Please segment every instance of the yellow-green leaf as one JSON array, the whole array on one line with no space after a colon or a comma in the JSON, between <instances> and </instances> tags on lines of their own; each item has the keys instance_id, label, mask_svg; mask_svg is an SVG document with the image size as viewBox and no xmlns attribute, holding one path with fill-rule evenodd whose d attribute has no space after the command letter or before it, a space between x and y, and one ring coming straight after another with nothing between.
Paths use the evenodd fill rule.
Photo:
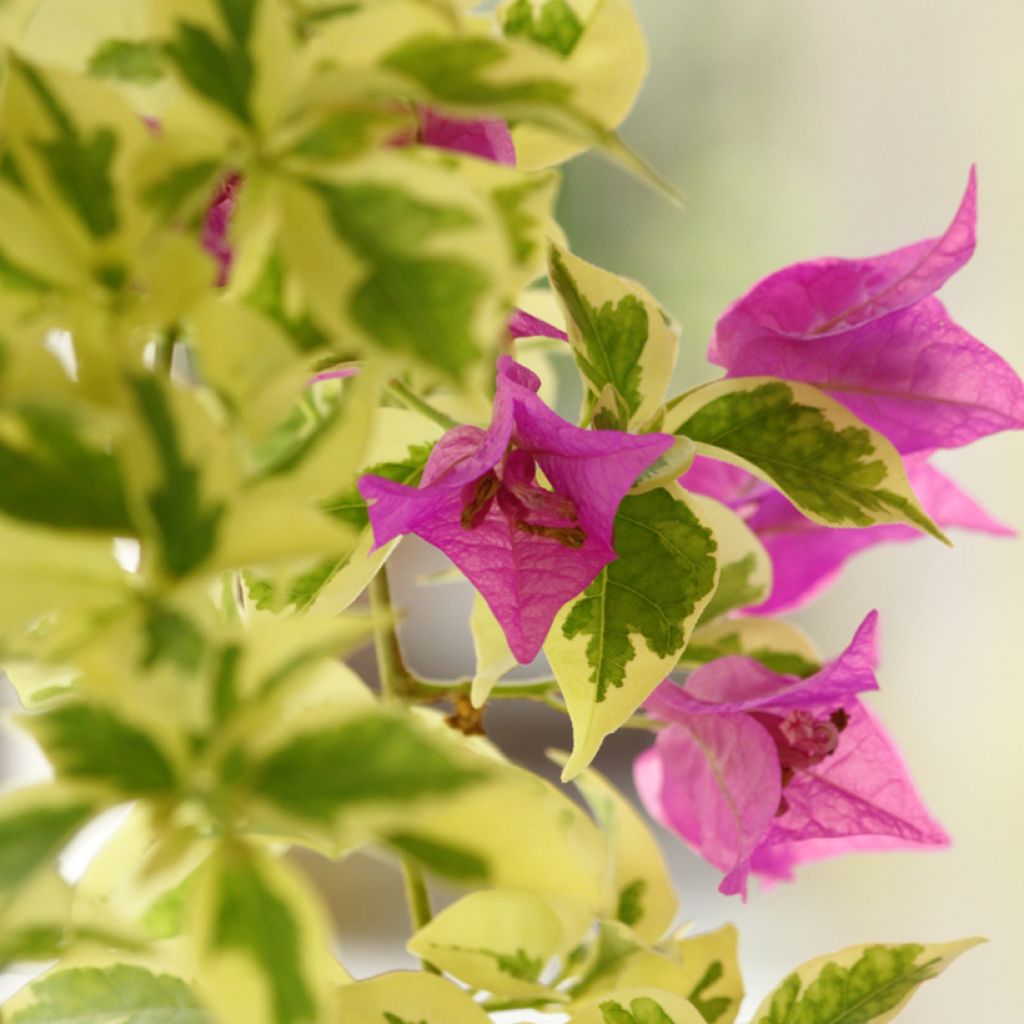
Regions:
<instances>
[{"instance_id":1,"label":"yellow-green leaf","mask_svg":"<svg viewBox=\"0 0 1024 1024\"><path fill-rule=\"evenodd\" d=\"M810 385L759 377L728 379L699 387L669 405L663 429L690 437L702 454L746 468L780 489L810 520L831 526L866 526L882 523L906 523L944 540L944 536L926 515L910 487L900 456L889 442L832 399Z\"/></svg>"},{"instance_id":2,"label":"yellow-green leaf","mask_svg":"<svg viewBox=\"0 0 1024 1024\"><path fill-rule=\"evenodd\" d=\"M451 982L435 975L419 972L397 972L343 986L337 992L334 1003L337 1021L365 1022L380 1022L384 1024L488 1024L489 1018L467 993Z\"/></svg>"},{"instance_id":3,"label":"yellow-green leaf","mask_svg":"<svg viewBox=\"0 0 1024 1024\"><path fill-rule=\"evenodd\" d=\"M602 775L591 768L576 776L575 782L608 840L611 898L608 915L629 926L643 942L653 943L662 938L674 919L678 906L673 884L658 842L631 803ZM555 762L563 766L568 758L560 752L548 752Z\"/></svg>"},{"instance_id":4,"label":"yellow-green leaf","mask_svg":"<svg viewBox=\"0 0 1024 1024\"><path fill-rule=\"evenodd\" d=\"M471 893L444 910L415 934L408 944L409 951L472 986L509 999L547 997L550 991L539 981L543 970L553 957L565 955L578 944L591 923L590 915L580 908L527 892L509 889L493 889Z\"/></svg>"},{"instance_id":5,"label":"yellow-green leaf","mask_svg":"<svg viewBox=\"0 0 1024 1024\"><path fill-rule=\"evenodd\" d=\"M647 46L630 0L503 0L499 13L506 36L528 40L561 58L574 87L574 105L610 129L618 127L632 108L646 75L648 66ZM583 148L539 126L524 124L515 126L513 136L520 166L531 169L562 162ZM615 74L608 74L609 60L614 62Z\"/></svg>"},{"instance_id":6,"label":"yellow-green leaf","mask_svg":"<svg viewBox=\"0 0 1024 1024\"><path fill-rule=\"evenodd\" d=\"M743 655L753 658L778 673L807 676L818 670L822 664L821 654L803 630L782 620L758 617L746 617L712 622L697 627L680 661L680 668L694 668L720 657L731 655Z\"/></svg>"},{"instance_id":7,"label":"yellow-green leaf","mask_svg":"<svg viewBox=\"0 0 1024 1024\"><path fill-rule=\"evenodd\" d=\"M604 737L626 721L676 665L693 629L712 596L718 580L717 545L710 525L677 484L624 498L615 521L614 543L618 556L578 598L568 604L556 618L544 648L564 696L573 723L573 753L562 774L570 779L591 761Z\"/></svg>"},{"instance_id":8,"label":"yellow-green leaf","mask_svg":"<svg viewBox=\"0 0 1024 1024\"><path fill-rule=\"evenodd\" d=\"M952 961L982 940L968 939L949 943L857 946L812 960L799 967L765 998L753 1015L753 1024L884 1024L895 1018L921 984L942 972Z\"/></svg>"},{"instance_id":9,"label":"yellow-green leaf","mask_svg":"<svg viewBox=\"0 0 1024 1024\"><path fill-rule=\"evenodd\" d=\"M327 1017L333 982L337 980L328 946L329 933L319 902L287 865L253 849L226 844L202 869L190 911L188 932L194 955L198 992L223 1024L318 1024Z\"/></svg>"},{"instance_id":10,"label":"yellow-green leaf","mask_svg":"<svg viewBox=\"0 0 1024 1024\"><path fill-rule=\"evenodd\" d=\"M650 987L617 989L604 994L587 1003L570 1017L569 1024L703 1024L703 1019L693 1005L685 999L673 993Z\"/></svg>"},{"instance_id":11,"label":"yellow-green leaf","mask_svg":"<svg viewBox=\"0 0 1024 1024\"><path fill-rule=\"evenodd\" d=\"M640 286L583 261L555 244L549 250L549 276L565 310L570 343L586 387L582 419L604 428L635 430L645 425L660 407L672 374L678 347L679 331L655 300Z\"/></svg>"},{"instance_id":12,"label":"yellow-green leaf","mask_svg":"<svg viewBox=\"0 0 1024 1024\"><path fill-rule=\"evenodd\" d=\"M702 621L707 622L735 609L757 604L766 599L772 591L773 569L771 558L756 535L737 514L723 504L705 496L690 495L712 529L718 543L719 580L714 595L702 614Z\"/></svg>"}]
</instances>

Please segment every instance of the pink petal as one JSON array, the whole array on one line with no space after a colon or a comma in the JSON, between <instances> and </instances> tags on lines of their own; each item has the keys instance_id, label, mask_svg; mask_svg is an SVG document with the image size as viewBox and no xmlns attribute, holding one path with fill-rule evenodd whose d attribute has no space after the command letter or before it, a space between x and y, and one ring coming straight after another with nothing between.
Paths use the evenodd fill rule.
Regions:
<instances>
[{"instance_id":1,"label":"pink petal","mask_svg":"<svg viewBox=\"0 0 1024 1024\"><path fill-rule=\"evenodd\" d=\"M944 235L868 260L829 259L796 264L763 280L728 310L718 323L708 357L726 368L729 376L772 376L811 383L825 390L905 452L957 447L997 431L1024 427L1024 384L1007 362L950 319L944 307L932 294L971 257L975 246L976 182L973 170L958 213Z\"/></svg>"},{"instance_id":2,"label":"pink petal","mask_svg":"<svg viewBox=\"0 0 1024 1024\"><path fill-rule=\"evenodd\" d=\"M243 180L241 174L233 173L224 180L208 207L204 222L201 240L203 246L217 261L219 268L216 284L220 287L227 285L233 260L233 250L227 237L237 200L237 194Z\"/></svg>"},{"instance_id":3,"label":"pink petal","mask_svg":"<svg viewBox=\"0 0 1024 1024\"><path fill-rule=\"evenodd\" d=\"M824 259L795 264L764 279L728 310L719 321L709 351L709 359L732 370L744 349L765 335L798 338L819 337L840 332L914 304L934 292L970 259L974 251L977 208L976 172L972 166L966 191L951 225L943 235L868 259Z\"/></svg>"},{"instance_id":4,"label":"pink petal","mask_svg":"<svg viewBox=\"0 0 1024 1024\"><path fill-rule=\"evenodd\" d=\"M723 893L745 892L750 858L773 821L781 796L781 771L776 747L765 729L747 715L719 715L711 716L686 716L659 732L655 746L640 756L635 765L635 780L640 798L651 814L673 830L710 863L728 873L720 888Z\"/></svg>"},{"instance_id":5,"label":"pink petal","mask_svg":"<svg viewBox=\"0 0 1024 1024\"><path fill-rule=\"evenodd\" d=\"M493 162L514 166L517 161L513 140L505 122L497 119L464 120L447 117L427 108L421 108L421 139L424 144L477 156Z\"/></svg>"},{"instance_id":6,"label":"pink petal","mask_svg":"<svg viewBox=\"0 0 1024 1024\"><path fill-rule=\"evenodd\" d=\"M902 525L886 525L860 529L838 529L823 527L808 520L782 495L773 493L761 501L748 521L771 556L774 573L773 591L768 600L750 610L756 614L773 615L804 606L833 582L846 562L860 551L882 543L911 541L921 538L920 532ZM944 529L957 528L1010 537L1015 531L996 520L952 481L927 462L926 454L908 458L907 465L909 479L925 510Z\"/></svg>"},{"instance_id":7,"label":"pink petal","mask_svg":"<svg viewBox=\"0 0 1024 1024\"><path fill-rule=\"evenodd\" d=\"M805 679L773 672L754 659L744 656L728 656L717 659L699 668L689 675L683 688L670 681L663 682L645 703L645 708L655 717L677 722L680 716L720 715L754 711L783 713L796 709L833 708L850 700L854 694L879 688L874 673L877 657L877 612L871 612L860 625L846 649L817 673Z\"/></svg>"},{"instance_id":8,"label":"pink petal","mask_svg":"<svg viewBox=\"0 0 1024 1024\"><path fill-rule=\"evenodd\" d=\"M631 435L616 431L586 431L572 425L547 408L536 394L540 379L508 357L500 357L492 425L486 432L469 425L450 430L435 446L418 489L367 475L359 481L360 493L371 503L369 513L378 547L402 533L412 532L442 550L480 591L504 629L513 653L524 664L535 658L560 607L583 591L615 554L612 543L615 512L637 476L674 443L670 435ZM475 529L462 527L463 489L499 464L512 441L534 458L557 493L573 502L586 538L581 548L570 549L550 537L535 536L513 529L495 501Z\"/></svg>"},{"instance_id":9,"label":"pink petal","mask_svg":"<svg viewBox=\"0 0 1024 1024\"><path fill-rule=\"evenodd\" d=\"M513 338L532 337L549 337L564 341L568 340L568 334L541 319L520 309L515 309L509 321L509 331Z\"/></svg>"},{"instance_id":10,"label":"pink petal","mask_svg":"<svg viewBox=\"0 0 1024 1024\"><path fill-rule=\"evenodd\" d=\"M772 376L811 383L826 391L870 426L882 433L902 452L958 447L995 432L1024 427L1024 385L1010 364L950 319L940 300L926 298L914 305L851 329L823 337L789 337L764 334L737 350L728 363L729 376Z\"/></svg>"},{"instance_id":11,"label":"pink petal","mask_svg":"<svg viewBox=\"0 0 1024 1024\"><path fill-rule=\"evenodd\" d=\"M859 701L853 701L847 708L850 718L836 753L815 767L798 771L783 792L789 808L772 823L759 848L753 869L759 870L759 857L767 870L775 875L798 863L858 850L881 850L948 845L950 839L940 825L930 816L913 784L901 755L875 718Z\"/></svg>"}]
</instances>

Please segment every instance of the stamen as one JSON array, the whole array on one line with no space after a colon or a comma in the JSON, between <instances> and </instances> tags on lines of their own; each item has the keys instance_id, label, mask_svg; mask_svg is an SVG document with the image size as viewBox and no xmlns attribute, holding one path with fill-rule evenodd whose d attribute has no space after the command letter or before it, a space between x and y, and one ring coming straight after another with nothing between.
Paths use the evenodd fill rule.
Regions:
<instances>
[{"instance_id":1,"label":"stamen","mask_svg":"<svg viewBox=\"0 0 1024 1024\"><path fill-rule=\"evenodd\" d=\"M493 472L489 472L463 489L463 508L460 519L460 523L463 529L469 530L478 528L485 519L494 498L501 486L501 482Z\"/></svg>"},{"instance_id":2,"label":"stamen","mask_svg":"<svg viewBox=\"0 0 1024 1024\"><path fill-rule=\"evenodd\" d=\"M515 529L532 535L552 539L565 546L572 549L581 549L586 540L586 533L581 527L554 527L531 523L524 520L516 520Z\"/></svg>"}]
</instances>

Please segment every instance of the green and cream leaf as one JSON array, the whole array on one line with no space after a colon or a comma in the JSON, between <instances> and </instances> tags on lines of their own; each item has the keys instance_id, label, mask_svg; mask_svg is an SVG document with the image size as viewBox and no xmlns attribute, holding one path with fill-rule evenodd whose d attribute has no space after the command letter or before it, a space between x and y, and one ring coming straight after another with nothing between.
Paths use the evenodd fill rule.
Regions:
<instances>
[{"instance_id":1,"label":"green and cream leaf","mask_svg":"<svg viewBox=\"0 0 1024 1024\"><path fill-rule=\"evenodd\" d=\"M676 483L641 494L627 496L620 505L615 524L614 544L619 557L604 569L580 597L569 603L556 618L545 646L572 720L574 739L573 753L562 776L570 779L591 761L604 737L628 719L678 662L693 629L713 595L718 580L717 545L711 526Z\"/></svg>"},{"instance_id":2,"label":"green and cream leaf","mask_svg":"<svg viewBox=\"0 0 1024 1024\"><path fill-rule=\"evenodd\" d=\"M659 409L674 367L680 332L646 290L640 286L587 263L555 244L549 249L549 275L566 315L570 344L586 387L582 420L604 428L636 430L644 426Z\"/></svg>"},{"instance_id":3,"label":"green and cream leaf","mask_svg":"<svg viewBox=\"0 0 1024 1024\"><path fill-rule=\"evenodd\" d=\"M937 976L955 959L981 941L976 938L949 943L925 945L919 944L857 946L812 960L799 967L765 998L753 1015L753 1024L886 1024L897 1016L921 984Z\"/></svg>"},{"instance_id":4,"label":"green and cream leaf","mask_svg":"<svg viewBox=\"0 0 1024 1024\"><path fill-rule=\"evenodd\" d=\"M700 387L669 404L663 429L689 437L703 454L744 468L780 489L808 518L828 526L861 527L884 523L905 523L945 541L944 535L923 511L910 486L899 453L882 435L871 429L835 401L810 385L762 378L729 378Z\"/></svg>"}]
</instances>

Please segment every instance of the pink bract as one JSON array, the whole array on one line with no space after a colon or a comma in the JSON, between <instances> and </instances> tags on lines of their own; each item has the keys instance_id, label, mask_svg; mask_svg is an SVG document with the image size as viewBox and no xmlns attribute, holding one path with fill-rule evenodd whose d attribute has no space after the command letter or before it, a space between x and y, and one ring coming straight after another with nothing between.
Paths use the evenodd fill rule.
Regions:
<instances>
[{"instance_id":1,"label":"pink bract","mask_svg":"<svg viewBox=\"0 0 1024 1024\"><path fill-rule=\"evenodd\" d=\"M583 591L606 564L614 560L613 523L618 506L639 474L673 445L672 437L658 434L632 435L617 431L580 430L548 409L536 394L541 381L531 372L504 355L500 358L491 427L460 426L446 433L434 448L417 489L374 476L363 476L358 487L367 501L376 544L381 546L403 533L414 533L446 554L482 594L504 630L512 652L522 664L535 658L560 607ZM539 467L552 490L535 479Z\"/></svg>"},{"instance_id":2,"label":"pink bract","mask_svg":"<svg viewBox=\"0 0 1024 1024\"><path fill-rule=\"evenodd\" d=\"M422 144L464 153L509 166L514 166L516 162L515 147L506 123L498 119L465 120L450 118L428 108L420 108L421 127L420 134Z\"/></svg>"},{"instance_id":3,"label":"pink bract","mask_svg":"<svg viewBox=\"0 0 1024 1024\"><path fill-rule=\"evenodd\" d=\"M725 873L720 892L745 894L750 872L775 880L787 878L796 863L855 850L944 845L949 841L922 804L896 748L855 694L878 687L874 676L877 614L867 616L845 652L809 679L776 674L749 657L722 657L692 673L683 689L671 681L662 683L645 705L650 714L669 723L634 766L638 791L649 812Z\"/></svg>"},{"instance_id":4,"label":"pink bract","mask_svg":"<svg viewBox=\"0 0 1024 1024\"><path fill-rule=\"evenodd\" d=\"M1024 384L1007 362L953 321L942 304L931 295L974 254L977 209L975 172L972 168L965 195L951 225L943 235L870 259L824 259L795 264L764 279L727 310L718 323L708 351L709 360L726 368L729 376L773 376L817 385L891 440L902 453L961 446L994 432L1024 427Z\"/></svg>"}]
</instances>

